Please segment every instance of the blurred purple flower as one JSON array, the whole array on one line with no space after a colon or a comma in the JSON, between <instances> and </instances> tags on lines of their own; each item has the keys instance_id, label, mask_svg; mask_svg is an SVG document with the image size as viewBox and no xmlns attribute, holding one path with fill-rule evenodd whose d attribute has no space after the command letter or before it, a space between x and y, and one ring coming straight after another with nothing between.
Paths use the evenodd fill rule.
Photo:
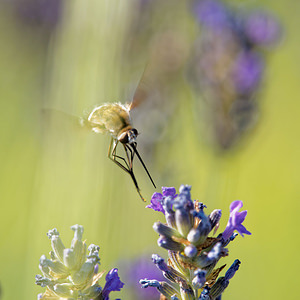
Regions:
<instances>
[{"instance_id":1,"label":"blurred purple flower","mask_svg":"<svg viewBox=\"0 0 300 300\"><path fill-rule=\"evenodd\" d=\"M42 26L50 29L56 26L59 21L61 17L62 9L62 1L60 0L18 0L12 0L12 3L15 7L17 13L20 19L30 25L38 26Z\"/></svg>"},{"instance_id":2,"label":"blurred purple flower","mask_svg":"<svg viewBox=\"0 0 300 300\"><path fill-rule=\"evenodd\" d=\"M233 202L232 202L230 206L230 215L228 223L222 235L224 239L225 240L229 239L235 230L238 231L243 237L243 234L251 235L251 234L242 224L247 214L247 211L245 211L239 212L239 211L243 206L243 202L238 200Z\"/></svg>"},{"instance_id":3,"label":"blurred purple flower","mask_svg":"<svg viewBox=\"0 0 300 300\"><path fill-rule=\"evenodd\" d=\"M245 22L245 33L250 41L254 44L261 45L268 45L273 44L279 40L281 32L280 26L277 20L272 16L266 13L258 11L249 15Z\"/></svg>"},{"instance_id":4,"label":"blurred purple flower","mask_svg":"<svg viewBox=\"0 0 300 300\"><path fill-rule=\"evenodd\" d=\"M250 93L254 91L259 85L261 81L264 69L264 64L262 59L257 53L248 51L246 52L241 52L236 59L234 63L233 72L233 78L235 86L238 92L243 93Z\"/></svg>"},{"instance_id":5,"label":"blurred purple flower","mask_svg":"<svg viewBox=\"0 0 300 300\"><path fill-rule=\"evenodd\" d=\"M123 289L124 283L122 283L118 274L118 269L116 268L111 269L106 276L106 282L102 292L103 299L105 300L109 300L109 293L113 291L120 291L122 287Z\"/></svg>"},{"instance_id":6,"label":"blurred purple flower","mask_svg":"<svg viewBox=\"0 0 300 300\"><path fill-rule=\"evenodd\" d=\"M228 13L225 7L221 2L214 0L199 0L201 1L196 1L194 5L194 12L198 21L204 25L208 27L210 27L214 29L222 29L222 27L228 25L229 23Z\"/></svg>"},{"instance_id":7,"label":"blurred purple flower","mask_svg":"<svg viewBox=\"0 0 300 300\"><path fill-rule=\"evenodd\" d=\"M165 214L165 211L162 204L162 200L166 197L170 196L174 198L176 195L176 189L172 187L162 187L162 194L157 192L155 192L152 196L151 200L151 204L146 206L146 208L150 208L156 211L163 212L161 213Z\"/></svg>"},{"instance_id":8,"label":"blurred purple flower","mask_svg":"<svg viewBox=\"0 0 300 300\"><path fill-rule=\"evenodd\" d=\"M155 289L142 289L139 284L139 280L142 278L156 278L160 281L165 280L161 272L152 261L151 255L144 255L139 257L127 264L122 266L122 271L125 272L126 284L127 287L131 287L134 294L134 299L153 300L159 299L159 292Z\"/></svg>"},{"instance_id":9,"label":"blurred purple flower","mask_svg":"<svg viewBox=\"0 0 300 300\"><path fill-rule=\"evenodd\" d=\"M276 19L270 14L260 11L246 13L240 9L229 5L223 0L194 0L193 12L201 28L200 34L195 44L195 50L191 60L189 71L189 78L196 90L206 102L208 111L207 118L211 125L207 132L212 134L212 138L222 150L228 150L251 126L257 120L256 113L258 111L257 98L265 72L267 52L263 52L263 48L274 44L280 37L280 27ZM197 104L201 110L203 114L203 106Z\"/></svg>"}]
</instances>

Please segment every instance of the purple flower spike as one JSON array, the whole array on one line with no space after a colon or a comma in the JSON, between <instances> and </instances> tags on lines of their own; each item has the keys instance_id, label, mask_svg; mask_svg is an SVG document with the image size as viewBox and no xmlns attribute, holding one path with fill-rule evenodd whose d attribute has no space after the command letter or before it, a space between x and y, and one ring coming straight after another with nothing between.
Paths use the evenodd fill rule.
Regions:
<instances>
[{"instance_id":1,"label":"purple flower spike","mask_svg":"<svg viewBox=\"0 0 300 300\"><path fill-rule=\"evenodd\" d=\"M204 25L213 29L223 29L221 28L228 25L228 21L229 15L224 5L220 2L216 0L200 0L195 2L194 8L194 12L198 21Z\"/></svg>"},{"instance_id":2,"label":"purple flower spike","mask_svg":"<svg viewBox=\"0 0 300 300\"><path fill-rule=\"evenodd\" d=\"M245 23L245 32L251 42L255 44L265 46L263 45L268 45L276 43L279 39L281 34L281 29L279 24L277 20L272 16L266 13L260 12L255 12L250 15L247 19Z\"/></svg>"},{"instance_id":3,"label":"purple flower spike","mask_svg":"<svg viewBox=\"0 0 300 300\"><path fill-rule=\"evenodd\" d=\"M248 211L244 211L240 212L239 211L243 206L243 202L238 200L233 202L232 202L230 206L230 215L228 223L226 228L222 235L225 241L230 238L234 231L235 230L237 230L241 235L246 234L251 235L251 234L242 224L243 220L244 221Z\"/></svg>"},{"instance_id":4,"label":"purple flower spike","mask_svg":"<svg viewBox=\"0 0 300 300\"><path fill-rule=\"evenodd\" d=\"M164 198L169 196L171 197L175 197L176 195L176 189L173 187L162 187L162 194L157 192L155 192L152 196L151 200L151 204L146 206L146 208L150 208L156 211L163 212L161 213L165 214L165 211L163 207L163 200Z\"/></svg>"},{"instance_id":5,"label":"purple flower spike","mask_svg":"<svg viewBox=\"0 0 300 300\"><path fill-rule=\"evenodd\" d=\"M106 276L106 283L103 289L102 294L104 300L109 300L109 293L113 291L120 291L122 287L123 289L124 283L122 283L118 274L118 270L119 269L115 268L111 270L110 270L108 274Z\"/></svg>"},{"instance_id":6,"label":"purple flower spike","mask_svg":"<svg viewBox=\"0 0 300 300\"><path fill-rule=\"evenodd\" d=\"M255 90L260 84L264 69L264 65L262 60L260 56L252 52L242 52L237 58L234 68L233 75L234 80L236 88L240 93L248 93Z\"/></svg>"}]
</instances>

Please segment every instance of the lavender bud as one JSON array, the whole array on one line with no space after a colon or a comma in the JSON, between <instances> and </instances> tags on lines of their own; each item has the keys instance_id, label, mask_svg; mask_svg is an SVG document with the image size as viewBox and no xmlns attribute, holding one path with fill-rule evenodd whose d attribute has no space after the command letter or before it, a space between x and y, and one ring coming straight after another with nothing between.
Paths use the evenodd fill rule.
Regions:
<instances>
[{"instance_id":1,"label":"lavender bud","mask_svg":"<svg viewBox=\"0 0 300 300\"><path fill-rule=\"evenodd\" d=\"M167 272L168 271L168 267L166 263L165 263L163 258L156 254L153 254L152 256L152 260L154 264L156 264L157 267L164 272Z\"/></svg>"},{"instance_id":2,"label":"lavender bud","mask_svg":"<svg viewBox=\"0 0 300 300\"><path fill-rule=\"evenodd\" d=\"M51 244L52 248L53 249L56 256L62 263L63 261L63 252L65 248L65 247L62 242L59 236L59 233L56 228L53 229L48 231L47 235L50 240L51 240Z\"/></svg>"},{"instance_id":3,"label":"lavender bud","mask_svg":"<svg viewBox=\"0 0 300 300\"><path fill-rule=\"evenodd\" d=\"M88 295L89 299L95 299L99 294L100 296L101 290L102 292L102 288L99 284L95 284L86 289L81 293L78 295L82 297L83 296L87 297Z\"/></svg>"},{"instance_id":4,"label":"lavender bud","mask_svg":"<svg viewBox=\"0 0 300 300\"><path fill-rule=\"evenodd\" d=\"M40 287L45 287L51 284L51 280L40 275L36 275L35 278L36 282L35 282L36 284L42 286Z\"/></svg>"},{"instance_id":5,"label":"lavender bud","mask_svg":"<svg viewBox=\"0 0 300 300\"><path fill-rule=\"evenodd\" d=\"M234 240L238 235L238 233L233 233L230 238L226 240L222 239L223 243L222 244L223 247L227 246L229 243L230 242ZM222 237L222 234L220 234L220 237Z\"/></svg>"},{"instance_id":6,"label":"lavender bud","mask_svg":"<svg viewBox=\"0 0 300 300\"><path fill-rule=\"evenodd\" d=\"M180 296L180 295L177 290L167 283L165 282L160 282L156 280L151 280L145 279L139 281L142 286L142 288L152 287L156 287L160 293L164 295L165 297L170 298L175 295L178 297Z\"/></svg>"},{"instance_id":7,"label":"lavender bud","mask_svg":"<svg viewBox=\"0 0 300 300\"><path fill-rule=\"evenodd\" d=\"M218 225L222 215L222 211L219 209L215 209L209 216L210 223L211 225L211 229L212 229L217 225Z\"/></svg>"},{"instance_id":8,"label":"lavender bud","mask_svg":"<svg viewBox=\"0 0 300 300\"><path fill-rule=\"evenodd\" d=\"M160 236L157 242L159 246L168 250L177 251L179 251L180 252L184 250L184 246L180 243L177 242L170 238L164 236Z\"/></svg>"},{"instance_id":9,"label":"lavender bud","mask_svg":"<svg viewBox=\"0 0 300 300\"><path fill-rule=\"evenodd\" d=\"M196 243L200 240L201 234L201 232L197 229L199 228L192 228L189 232L187 236L187 240L192 243L194 244L198 244Z\"/></svg>"},{"instance_id":10,"label":"lavender bud","mask_svg":"<svg viewBox=\"0 0 300 300\"><path fill-rule=\"evenodd\" d=\"M188 286L186 287L181 286L180 291L182 299L187 300L193 300L195 299L195 295L192 288Z\"/></svg>"},{"instance_id":11,"label":"lavender bud","mask_svg":"<svg viewBox=\"0 0 300 300\"><path fill-rule=\"evenodd\" d=\"M84 230L83 226L81 225L76 224L76 225L71 226L71 228L74 232L74 237L72 241L72 243L76 240L77 240L81 241L82 239L82 237ZM72 246L73 248L73 243Z\"/></svg>"},{"instance_id":12,"label":"lavender bud","mask_svg":"<svg viewBox=\"0 0 300 300\"><path fill-rule=\"evenodd\" d=\"M47 259L45 255L42 255L40 259L40 264L42 269L43 268L48 267L51 271L58 275L59 275L63 276L68 275L68 270L64 264L63 264L59 261L53 261L49 259Z\"/></svg>"},{"instance_id":13,"label":"lavender bud","mask_svg":"<svg viewBox=\"0 0 300 300\"><path fill-rule=\"evenodd\" d=\"M226 280L225 277L220 277L215 284L211 287L210 294L211 298L214 299L218 297L218 296L222 294L229 284L229 280Z\"/></svg>"},{"instance_id":14,"label":"lavender bud","mask_svg":"<svg viewBox=\"0 0 300 300\"><path fill-rule=\"evenodd\" d=\"M197 269L194 273L195 276L193 280L192 281L193 286L195 289L199 289L203 287L206 281L206 274L207 272L205 270Z\"/></svg>"},{"instance_id":15,"label":"lavender bud","mask_svg":"<svg viewBox=\"0 0 300 300\"><path fill-rule=\"evenodd\" d=\"M200 207L200 211L193 211L193 216L199 219L201 221L200 222L196 228L192 228L189 233L187 237L188 240L196 245L199 245L203 243L206 239L208 235L211 230L211 224L210 220L206 215L203 210L205 206L203 203Z\"/></svg>"},{"instance_id":16,"label":"lavender bud","mask_svg":"<svg viewBox=\"0 0 300 300\"><path fill-rule=\"evenodd\" d=\"M221 243L217 243L211 250L211 251L206 254L204 253L197 257L196 256L195 262L200 266L198 267L203 268L207 266L212 263L216 262L222 255L222 249Z\"/></svg>"},{"instance_id":17,"label":"lavender bud","mask_svg":"<svg viewBox=\"0 0 300 300\"><path fill-rule=\"evenodd\" d=\"M193 202L191 200L190 191L191 187L182 185L179 189L180 193L174 202L174 208L176 209L175 214L176 227L182 236L186 237L193 225L192 223L192 219L191 212L194 208Z\"/></svg>"},{"instance_id":18,"label":"lavender bud","mask_svg":"<svg viewBox=\"0 0 300 300\"><path fill-rule=\"evenodd\" d=\"M198 251L197 252L197 248L192 244L191 244L187 246L186 246L184 250L184 252L186 256L191 258L196 256Z\"/></svg>"},{"instance_id":19,"label":"lavender bud","mask_svg":"<svg viewBox=\"0 0 300 300\"><path fill-rule=\"evenodd\" d=\"M226 280L230 280L235 274L237 270L238 270L241 263L238 259L236 259L229 269L227 271L225 274L225 278Z\"/></svg>"},{"instance_id":20,"label":"lavender bud","mask_svg":"<svg viewBox=\"0 0 300 300\"><path fill-rule=\"evenodd\" d=\"M76 267L76 261L74 253L74 251L75 250L71 249L66 248L65 250L64 248L64 262L65 266L69 268L70 269L74 269L72 268Z\"/></svg>"},{"instance_id":21,"label":"lavender bud","mask_svg":"<svg viewBox=\"0 0 300 300\"><path fill-rule=\"evenodd\" d=\"M175 270L173 267L169 266L165 263L163 258L156 254L153 254L152 256L152 260L156 265L163 273L163 276L173 282L176 283L180 281L184 281L185 280L182 274Z\"/></svg>"},{"instance_id":22,"label":"lavender bud","mask_svg":"<svg viewBox=\"0 0 300 300\"><path fill-rule=\"evenodd\" d=\"M211 300L210 295L209 297L210 293L210 288L209 286L205 286L201 294L200 295L199 300Z\"/></svg>"},{"instance_id":23,"label":"lavender bud","mask_svg":"<svg viewBox=\"0 0 300 300\"><path fill-rule=\"evenodd\" d=\"M76 298L76 293L74 296L75 291L74 291L69 288L72 287L72 284L68 283L63 283L61 284L55 284L53 288L54 291L57 296L64 298L73 298L75 296Z\"/></svg>"},{"instance_id":24,"label":"lavender bud","mask_svg":"<svg viewBox=\"0 0 300 300\"><path fill-rule=\"evenodd\" d=\"M182 236L186 237L189 231L192 227L189 211L183 208L177 208L175 212L175 219L178 230Z\"/></svg>"},{"instance_id":25,"label":"lavender bud","mask_svg":"<svg viewBox=\"0 0 300 300\"><path fill-rule=\"evenodd\" d=\"M178 237L178 238L182 237L178 231L170 227L165 225L160 222L155 222L153 226L153 228L158 234L171 238L173 236Z\"/></svg>"},{"instance_id":26,"label":"lavender bud","mask_svg":"<svg viewBox=\"0 0 300 300\"><path fill-rule=\"evenodd\" d=\"M82 284L90 279L94 275L94 271L95 263L94 263L91 261L87 260L82 266L80 270L71 275L71 280L73 284L78 285Z\"/></svg>"}]
</instances>

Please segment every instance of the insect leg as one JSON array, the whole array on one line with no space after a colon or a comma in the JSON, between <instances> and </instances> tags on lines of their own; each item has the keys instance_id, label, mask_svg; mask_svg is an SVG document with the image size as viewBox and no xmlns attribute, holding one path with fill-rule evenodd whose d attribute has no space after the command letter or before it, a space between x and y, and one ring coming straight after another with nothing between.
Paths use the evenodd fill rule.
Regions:
<instances>
[{"instance_id":1,"label":"insect leg","mask_svg":"<svg viewBox=\"0 0 300 300\"><path fill-rule=\"evenodd\" d=\"M124 145L125 152L128 160L128 162L124 159L126 158L116 155L116 150L118 143L118 141L112 138L110 144L108 152L108 158L114 162L116 164L122 169L130 175L136 188L138 193L143 201L145 202L145 200L141 194L138 186L137 181L133 172L132 167L132 161L133 155L131 152L131 156L130 158L126 149L126 146ZM117 161L117 158L123 160L125 164L124 166L121 162Z\"/></svg>"},{"instance_id":2,"label":"insect leg","mask_svg":"<svg viewBox=\"0 0 300 300\"><path fill-rule=\"evenodd\" d=\"M119 142L112 138L111 139L111 140L108 152L108 158L111 160L121 168L128 173L130 173L130 169L128 164L124 158L120 156L116 155L116 150L118 143ZM125 163L125 167L121 162L117 161L117 158L122 159Z\"/></svg>"},{"instance_id":3,"label":"insect leg","mask_svg":"<svg viewBox=\"0 0 300 300\"><path fill-rule=\"evenodd\" d=\"M127 145L123 148L125 148L125 150L129 163L129 169L133 170L133 165L134 151ZM130 153L130 157L129 159L128 150Z\"/></svg>"}]
</instances>

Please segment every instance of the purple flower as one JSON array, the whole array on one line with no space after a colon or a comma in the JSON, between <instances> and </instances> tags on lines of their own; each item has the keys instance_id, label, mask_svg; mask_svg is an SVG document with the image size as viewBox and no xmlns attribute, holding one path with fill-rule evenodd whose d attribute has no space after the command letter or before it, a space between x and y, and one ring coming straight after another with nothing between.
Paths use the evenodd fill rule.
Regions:
<instances>
[{"instance_id":1,"label":"purple flower","mask_svg":"<svg viewBox=\"0 0 300 300\"><path fill-rule=\"evenodd\" d=\"M243 237L243 234L251 235L251 234L242 224L247 214L247 211L245 211L239 212L240 208L244 207L243 206L243 202L238 200L233 202L232 202L230 206L230 215L228 223L222 235L225 241L230 238L234 231L234 230L238 231Z\"/></svg>"},{"instance_id":2,"label":"purple flower","mask_svg":"<svg viewBox=\"0 0 300 300\"><path fill-rule=\"evenodd\" d=\"M235 274L239 267L240 261L236 260L232 266L228 269L225 275L218 278L218 274L225 266L215 269L216 265L221 258L228 255L228 249L224 248L234 239L235 235L232 231L237 230L241 235L246 234L250 234L242 224L246 216L247 211L238 212L243 205L241 201L234 201L230 207L230 216L228 224L223 234L214 237L208 235L219 222L221 217L221 210L215 210L207 216L204 212L205 205L197 200L191 201L191 186L181 184L178 195L175 195L175 189L169 189L163 188L163 194L156 193L153 198L162 206L165 212L166 224L157 221L153 226L154 230L159 234L158 245L168 251L168 259L166 260L156 254L151 255L154 263L163 274L165 280L159 280L156 275L151 277L146 273L139 282L144 289L152 287L159 291L162 299L198 299L199 294L201 293L200 299L220 299L220 296L228 286L230 280ZM208 280L211 286L202 294L200 289L205 289L204 285ZM134 272L139 268L132 268ZM137 299L146 299L144 296ZM172 283L167 283L166 279Z\"/></svg>"},{"instance_id":3,"label":"purple flower","mask_svg":"<svg viewBox=\"0 0 300 300\"><path fill-rule=\"evenodd\" d=\"M245 22L245 32L249 40L253 43L259 45L269 45L277 42L280 36L280 27L277 20L272 16L268 14L261 12L255 12L250 15Z\"/></svg>"},{"instance_id":4,"label":"purple flower","mask_svg":"<svg viewBox=\"0 0 300 300\"><path fill-rule=\"evenodd\" d=\"M143 289L138 285L140 278L155 278L159 281L163 281L164 278L160 270L153 263L149 255L148 254L136 258L135 260L127 262L123 262L121 272L122 270L122 277L125 276L126 278L126 287L132 290L132 295L129 299L138 299L151 300L159 298L159 292L155 289Z\"/></svg>"},{"instance_id":5,"label":"purple flower","mask_svg":"<svg viewBox=\"0 0 300 300\"><path fill-rule=\"evenodd\" d=\"M194 12L198 21L204 25L213 29L222 29L222 27L227 26L229 23L229 15L225 7L221 2L214 0L201 0L196 2L194 6Z\"/></svg>"},{"instance_id":6,"label":"purple flower","mask_svg":"<svg viewBox=\"0 0 300 300\"><path fill-rule=\"evenodd\" d=\"M124 283L122 283L119 276L118 275L118 269L116 267L109 271L109 272L106 276L106 282L102 292L103 299L105 300L109 300L109 293L113 291L120 291L121 289L124 285Z\"/></svg>"},{"instance_id":7,"label":"purple flower","mask_svg":"<svg viewBox=\"0 0 300 300\"><path fill-rule=\"evenodd\" d=\"M21 19L29 24L34 25L44 26L49 28L53 28L60 21L62 12L62 0L53 0L49 1L47 0L35 0L31 1L27 0L23 1L16 0L12 3L15 3L17 11Z\"/></svg>"},{"instance_id":8,"label":"purple flower","mask_svg":"<svg viewBox=\"0 0 300 300\"><path fill-rule=\"evenodd\" d=\"M264 65L262 60L260 56L253 52L247 51L249 52L242 52L237 58L234 65L233 70L233 77L236 88L238 92L243 93L248 93L253 91L257 88L261 81L262 76L264 69Z\"/></svg>"},{"instance_id":9,"label":"purple flower","mask_svg":"<svg viewBox=\"0 0 300 300\"><path fill-rule=\"evenodd\" d=\"M146 208L150 208L156 211L163 212L161 213L165 214L165 211L163 207L163 200L164 198L169 196L173 198L175 198L176 194L176 189L173 187L162 187L162 194L157 192L155 192L152 196L151 200L151 204L146 206Z\"/></svg>"}]
</instances>

